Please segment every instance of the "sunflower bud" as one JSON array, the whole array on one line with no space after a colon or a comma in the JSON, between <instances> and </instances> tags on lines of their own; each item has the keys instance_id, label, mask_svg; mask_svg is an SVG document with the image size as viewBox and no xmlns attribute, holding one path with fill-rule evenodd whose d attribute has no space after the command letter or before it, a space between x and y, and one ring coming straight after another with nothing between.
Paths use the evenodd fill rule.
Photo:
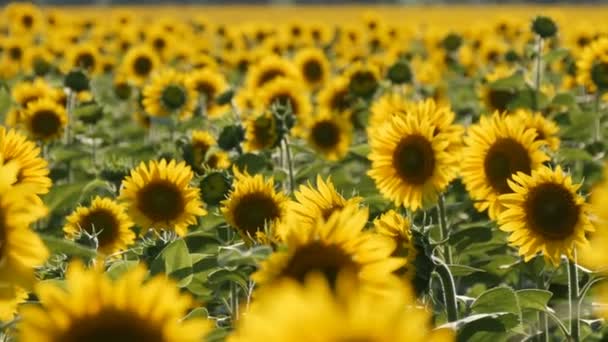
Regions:
<instances>
[{"instance_id":1,"label":"sunflower bud","mask_svg":"<svg viewBox=\"0 0 608 342\"><path fill-rule=\"evenodd\" d=\"M447 50L448 51L456 51L461 46L462 42L462 38L458 34L452 33L450 33L443 39L442 44L443 48Z\"/></svg>"},{"instance_id":2,"label":"sunflower bud","mask_svg":"<svg viewBox=\"0 0 608 342\"><path fill-rule=\"evenodd\" d=\"M392 83L397 84L404 84L410 82L412 78L412 74L411 69L408 63L403 60L399 60L394 64L390 67L387 73L387 77Z\"/></svg>"},{"instance_id":3,"label":"sunflower bud","mask_svg":"<svg viewBox=\"0 0 608 342\"><path fill-rule=\"evenodd\" d=\"M533 32L537 34L544 39L552 37L556 35L558 29L555 23L551 18L543 16L538 16L533 20L532 24L532 28Z\"/></svg>"},{"instance_id":4,"label":"sunflower bud","mask_svg":"<svg viewBox=\"0 0 608 342\"><path fill-rule=\"evenodd\" d=\"M231 181L229 177L223 172L215 171L207 174L200 182L199 187L201 191L203 201L207 204L213 206L218 205L221 201L225 199L231 188Z\"/></svg>"},{"instance_id":5,"label":"sunflower bud","mask_svg":"<svg viewBox=\"0 0 608 342\"><path fill-rule=\"evenodd\" d=\"M238 125L230 125L225 127L220 134L218 140L218 146L224 150L229 151L227 150L237 149L242 141L244 140L244 131L242 127Z\"/></svg>"},{"instance_id":6,"label":"sunflower bud","mask_svg":"<svg viewBox=\"0 0 608 342\"><path fill-rule=\"evenodd\" d=\"M215 99L217 105L225 105L230 103L234 95L235 91L231 89L229 90L228 90L218 96L217 95L216 101Z\"/></svg>"},{"instance_id":7,"label":"sunflower bud","mask_svg":"<svg viewBox=\"0 0 608 342\"><path fill-rule=\"evenodd\" d=\"M600 62L595 62L591 69L591 78L593 82L599 90L604 90L608 89L608 63Z\"/></svg>"},{"instance_id":8,"label":"sunflower bud","mask_svg":"<svg viewBox=\"0 0 608 342\"><path fill-rule=\"evenodd\" d=\"M83 71L79 70L72 70L65 76L64 83L65 86L75 92L79 92L91 89L90 88L89 80Z\"/></svg>"}]
</instances>

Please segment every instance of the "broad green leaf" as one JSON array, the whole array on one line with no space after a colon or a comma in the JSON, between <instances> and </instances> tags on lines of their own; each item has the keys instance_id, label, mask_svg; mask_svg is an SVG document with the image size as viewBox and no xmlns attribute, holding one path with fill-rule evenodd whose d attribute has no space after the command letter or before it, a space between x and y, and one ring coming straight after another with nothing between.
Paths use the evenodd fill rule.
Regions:
<instances>
[{"instance_id":1,"label":"broad green leaf","mask_svg":"<svg viewBox=\"0 0 608 342\"><path fill-rule=\"evenodd\" d=\"M226 270L227 269L217 269L209 274L209 284L219 286L222 284L228 282L233 282L239 285L243 290L247 291L248 285L248 280L247 275L243 274L242 272Z\"/></svg>"},{"instance_id":2,"label":"broad green leaf","mask_svg":"<svg viewBox=\"0 0 608 342\"><path fill-rule=\"evenodd\" d=\"M260 172L268 167L268 161L262 156L251 153L245 153L238 158L234 163L241 171L245 170L251 174L255 174Z\"/></svg>"},{"instance_id":3,"label":"broad green leaf","mask_svg":"<svg viewBox=\"0 0 608 342\"><path fill-rule=\"evenodd\" d=\"M10 109L11 103L11 96L6 89L7 88L1 87L0 90L0 116L2 116Z\"/></svg>"},{"instance_id":4,"label":"broad green leaf","mask_svg":"<svg viewBox=\"0 0 608 342\"><path fill-rule=\"evenodd\" d=\"M450 270L453 276L455 277L462 276L466 276L472 274L476 272L485 272L484 270L477 268L472 267L465 265L460 265L452 264L454 265L449 265Z\"/></svg>"},{"instance_id":5,"label":"broad green leaf","mask_svg":"<svg viewBox=\"0 0 608 342\"><path fill-rule=\"evenodd\" d=\"M449 328L457 331L457 340L465 342L482 340L481 336L487 337L489 332L493 336L500 336L518 325L519 321L518 315L510 312L496 312L490 314L486 313L482 314L473 314L454 322L448 323L441 326L438 328ZM495 341L496 339L491 340Z\"/></svg>"},{"instance_id":6,"label":"broad green leaf","mask_svg":"<svg viewBox=\"0 0 608 342\"><path fill-rule=\"evenodd\" d=\"M90 248L80 245L75 242L65 239L61 237L56 237L43 234L39 234L41 238L45 244L52 253L61 254L65 254L69 256L76 256L88 258L93 258L97 255L96 251Z\"/></svg>"},{"instance_id":7,"label":"broad green leaf","mask_svg":"<svg viewBox=\"0 0 608 342\"><path fill-rule=\"evenodd\" d=\"M492 238L492 231L489 226L481 226L477 227L473 227L462 230L459 230L451 233L449 241L450 245L454 246L456 250L464 250L470 246L471 244L489 242Z\"/></svg>"},{"instance_id":8,"label":"broad green leaf","mask_svg":"<svg viewBox=\"0 0 608 342\"><path fill-rule=\"evenodd\" d=\"M522 290L518 290L516 293L518 300L519 306L523 309L530 309L542 311L547 311L547 304L552 296L552 292L544 290L536 289L524 289Z\"/></svg>"},{"instance_id":9,"label":"broad green leaf","mask_svg":"<svg viewBox=\"0 0 608 342\"><path fill-rule=\"evenodd\" d=\"M558 152L558 157L565 161L593 161L593 157L587 151L583 149L573 148L562 147Z\"/></svg>"},{"instance_id":10,"label":"broad green leaf","mask_svg":"<svg viewBox=\"0 0 608 342\"><path fill-rule=\"evenodd\" d=\"M267 257L273 250L267 246L256 246L250 249L243 250L238 247L240 246L230 246L228 247L222 247L219 252L217 257L218 263L220 267L233 267L243 265L250 265L254 266Z\"/></svg>"},{"instance_id":11,"label":"broad green leaf","mask_svg":"<svg viewBox=\"0 0 608 342\"><path fill-rule=\"evenodd\" d=\"M565 106L569 108L573 106L576 106L576 99L574 95L570 93L562 93L555 95L552 100L552 105L557 106Z\"/></svg>"},{"instance_id":12,"label":"broad green leaf","mask_svg":"<svg viewBox=\"0 0 608 342\"><path fill-rule=\"evenodd\" d=\"M517 72L512 75L508 77L497 80L491 83L490 86L493 89L502 90L515 89L519 89L525 85L525 81L522 73Z\"/></svg>"},{"instance_id":13,"label":"broad green leaf","mask_svg":"<svg viewBox=\"0 0 608 342\"><path fill-rule=\"evenodd\" d=\"M361 157L365 158L369 155L370 151L370 148L368 144L361 144L351 147L349 151L354 154Z\"/></svg>"},{"instance_id":14,"label":"broad green leaf","mask_svg":"<svg viewBox=\"0 0 608 342\"><path fill-rule=\"evenodd\" d=\"M77 183L55 185L51 188L50 192L44 196L43 200L51 212L57 210L64 209L68 209L72 207L77 203L81 193L82 189L86 186L88 182L75 182Z\"/></svg>"},{"instance_id":15,"label":"broad green leaf","mask_svg":"<svg viewBox=\"0 0 608 342\"><path fill-rule=\"evenodd\" d=\"M189 313L183 318L184 321L192 319L206 319L209 317L209 313L206 308L201 307L193 310Z\"/></svg>"},{"instance_id":16,"label":"broad green leaf","mask_svg":"<svg viewBox=\"0 0 608 342\"><path fill-rule=\"evenodd\" d=\"M120 260L115 262L107 269L106 273L109 277L113 279L117 279L119 278L126 272L133 268L139 264L139 262L135 260Z\"/></svg>"},{"instance_id":17,"label":"broad green leaf","mask_svg":"<svg viewBox=\"0 0 608 342\"><path fill-rule=\"evenodd\" d=\"M177 239L169 244L161 253L162 258L164 261L164 270L167 275L177 280L179 287L186 287L192 279L192 260L189 254L188 247L183 239Z\"/></svg>"},{"instance_id":18,"label":"broad green leaf","mask_svg":"<svg viewBox=\"0 0 608 342\"><path fill-rule=\"evenodd\" d=\"M559 48L549 52L543 56L542 57L543 61L548 64L549 64L564 58L569 55L569 50L563 48Z\"/></svg>"},{"instance_id":19,"label":"broad green leaf","mask_svg":"<svg viewBox=\"0 0 608 342\"><path fill-rule=\"evenodd\" d=\"M520 310L515 292L513 289L506 287L496 287L498 288L493 288L486 291L479 296L471 306L472 311L476 313L484 313L507 312L520 315Z\"/></svg>"}]
</instances>

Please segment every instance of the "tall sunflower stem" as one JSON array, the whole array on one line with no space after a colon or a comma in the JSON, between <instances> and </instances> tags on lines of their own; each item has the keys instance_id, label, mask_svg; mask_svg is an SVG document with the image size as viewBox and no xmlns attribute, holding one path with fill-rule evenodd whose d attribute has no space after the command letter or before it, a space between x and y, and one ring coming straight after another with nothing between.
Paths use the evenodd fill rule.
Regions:
<instances>
[{"instance_id":1,"label":"tall sunflower stem","mask_svg":"<svg viewBox=\"0 0 608 342\"><path fill-rule=\"evenodd\" d=\"M437 265L436 272L439 276L442 285L445 305L446 306L447 316L448 322L453 322L458 320L458 311L455 285L453 277L451 273L448 265L439 258L433 257L433 262Z\"/></svg>"},{"instance_id":2,"label":"tall sunflower stem","mask_svg":"<svg viewBox=\"0 0 608 342\"><path fill-rule=\"evenodd\" d=\"M76 93L72 90L68 88L67 95L66 106L66 110L68 118L64 133L64 141L65 145L71 144L72 140L72 136L71 132L73 119L73 112L76 106Z\"/></svg>"},{"instance_id":3,"label":"tall sunflower stem","mask_svg":"<svg viewBox=\"0 0 608 342\"><path fill-rule=\"evenodd\" d=\"M580 313L579 296L578 272L577 268L576 261L568 259L568 263L569 299L570 325L570 334L572 341L576 342L580 342L580 322L579 317ZM574 259L576 258L576 254L574 254Z\"/></svg>"},{"instance_id":4,"label":"tall sunflower stem","mask_svg":"<svg viewBox=\"0 0 608 342\"><path fill-rule=\"evenodd\" d=\"M438 219L440 227L440 232L441 234L440 239L443 241L449 238L449 228L447 222L447 218L446 213L444 196L440 194L438 202ZM448 242L446 241L444 244L444 255L445 261L448 265L453 263L452 252Z\"/></svg>"},{"instance_id":5,"label":"tall sunflower stem","mask_svg":"<svg viewBox=\"0 0 608 342\"><path fill-rule=\"evenodd\" d=\"M536 73L535 82L534 105L534 109L539 110L540 86L541 86L542 70L541 66L542 64L542 59L543 39L539 36L537 39L537 49L535 58L536 62Z\"/></svg>"},{"instance_id":6,"label":"tall sunflower stem","mask_svg":"<svg viewBox=\"0 0 608 342\"><path fill-rule=\"evenodd\" d=\"M238 320L239 316L239 307L238 288L236 283L232 282L231 281L230 286L230 309L232 317L232 321L234 322Z\"/></svg>"},{"instance_id":7,"label":"tall sunflower stem","mask_svg":"<svg viewBox=\"0 0 608 342\"><path fill-rule=\"evenodd\" d=\"M94 134L94 130L93 125L88 125L88 129L89 137L91 140L91 157L92 165L95 166L97 165L96 160L97 148L95 139Z\"/></svg>"},{"instance_id":8,"label":"tall sunflower stem","mask_svg":"<svg viewBox=\"0 0 608 342\"><path fill-rule=\"evenodd\" d=\"M601 130L601 120L600 105L601 91L600 93L599 91L595 93L594 98L594 108L593 106L594 114L594 133L593 140L596 142L601 141L602 137Z\"/></svg>"},{"instance_id":9,"label":"tall sunflower stem","mask_svg":"<svg viewBox=\"0 0 608 342\"><path fill-rule=\"evenodd\" d=\"M295 183L294 178L293 168L293 164L290 147L288 139L286 135L283 139L283 143L285 148L286 161L288 169L289 177L289 192L292 193L294 192Z\"/></svg>"},{"instance_id":10,"label":"tall sunflower stem","mask_svg":"<svg viewBox=\"0 0 608 342\"><path fill-rule=\"evenodd\" d=\"M544 311L540 311L539 314L539 320L540 328L542 335L542 336L538 338L538 341L543 342L548 342L550 341L549 337L548 320L547 316ZM538 289L543 290L545 290L545 282L544 273L541 272L538 276L537 279L537 285Z\"/></svg>"}]
</instances>

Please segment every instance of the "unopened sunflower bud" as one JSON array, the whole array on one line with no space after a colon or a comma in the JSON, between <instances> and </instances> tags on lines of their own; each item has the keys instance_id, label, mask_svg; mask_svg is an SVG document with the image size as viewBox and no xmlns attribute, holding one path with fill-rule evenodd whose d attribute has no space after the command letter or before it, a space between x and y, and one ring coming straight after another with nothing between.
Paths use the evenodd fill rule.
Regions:
<instances>
[{"instance_id":1,"label":"unopened sunflower bud","mask_svg":"<svg viewBox=\"0 0 608 342\"><path fill-rule=\"evenodd\" d=\"M537 34L544 39L552 37L556 35L558 29L555 23L551 18L543 16L538 16L533 20L532 24L532 28L533 32Z\"/></svg>"}]
</instances>

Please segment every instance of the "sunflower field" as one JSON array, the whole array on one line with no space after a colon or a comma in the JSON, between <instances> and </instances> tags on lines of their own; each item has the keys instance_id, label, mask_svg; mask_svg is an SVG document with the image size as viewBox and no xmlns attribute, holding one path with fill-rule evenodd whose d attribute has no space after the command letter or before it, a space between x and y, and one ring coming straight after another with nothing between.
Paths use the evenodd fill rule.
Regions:
<instances>
[{"instance_id":1,"label":"sunflower field","mask_svg":"<svg viewBox=\"0 0 608 342\"><path fill-rule=\"evenodd\" d=\"M608 7L252 7L41 7L21 2L4 6L0 18L0 342L184 342L207 341L251 342L608 341L608 206L608 166L605 162L608 132Z\"/></svg>"}]
</instances>

